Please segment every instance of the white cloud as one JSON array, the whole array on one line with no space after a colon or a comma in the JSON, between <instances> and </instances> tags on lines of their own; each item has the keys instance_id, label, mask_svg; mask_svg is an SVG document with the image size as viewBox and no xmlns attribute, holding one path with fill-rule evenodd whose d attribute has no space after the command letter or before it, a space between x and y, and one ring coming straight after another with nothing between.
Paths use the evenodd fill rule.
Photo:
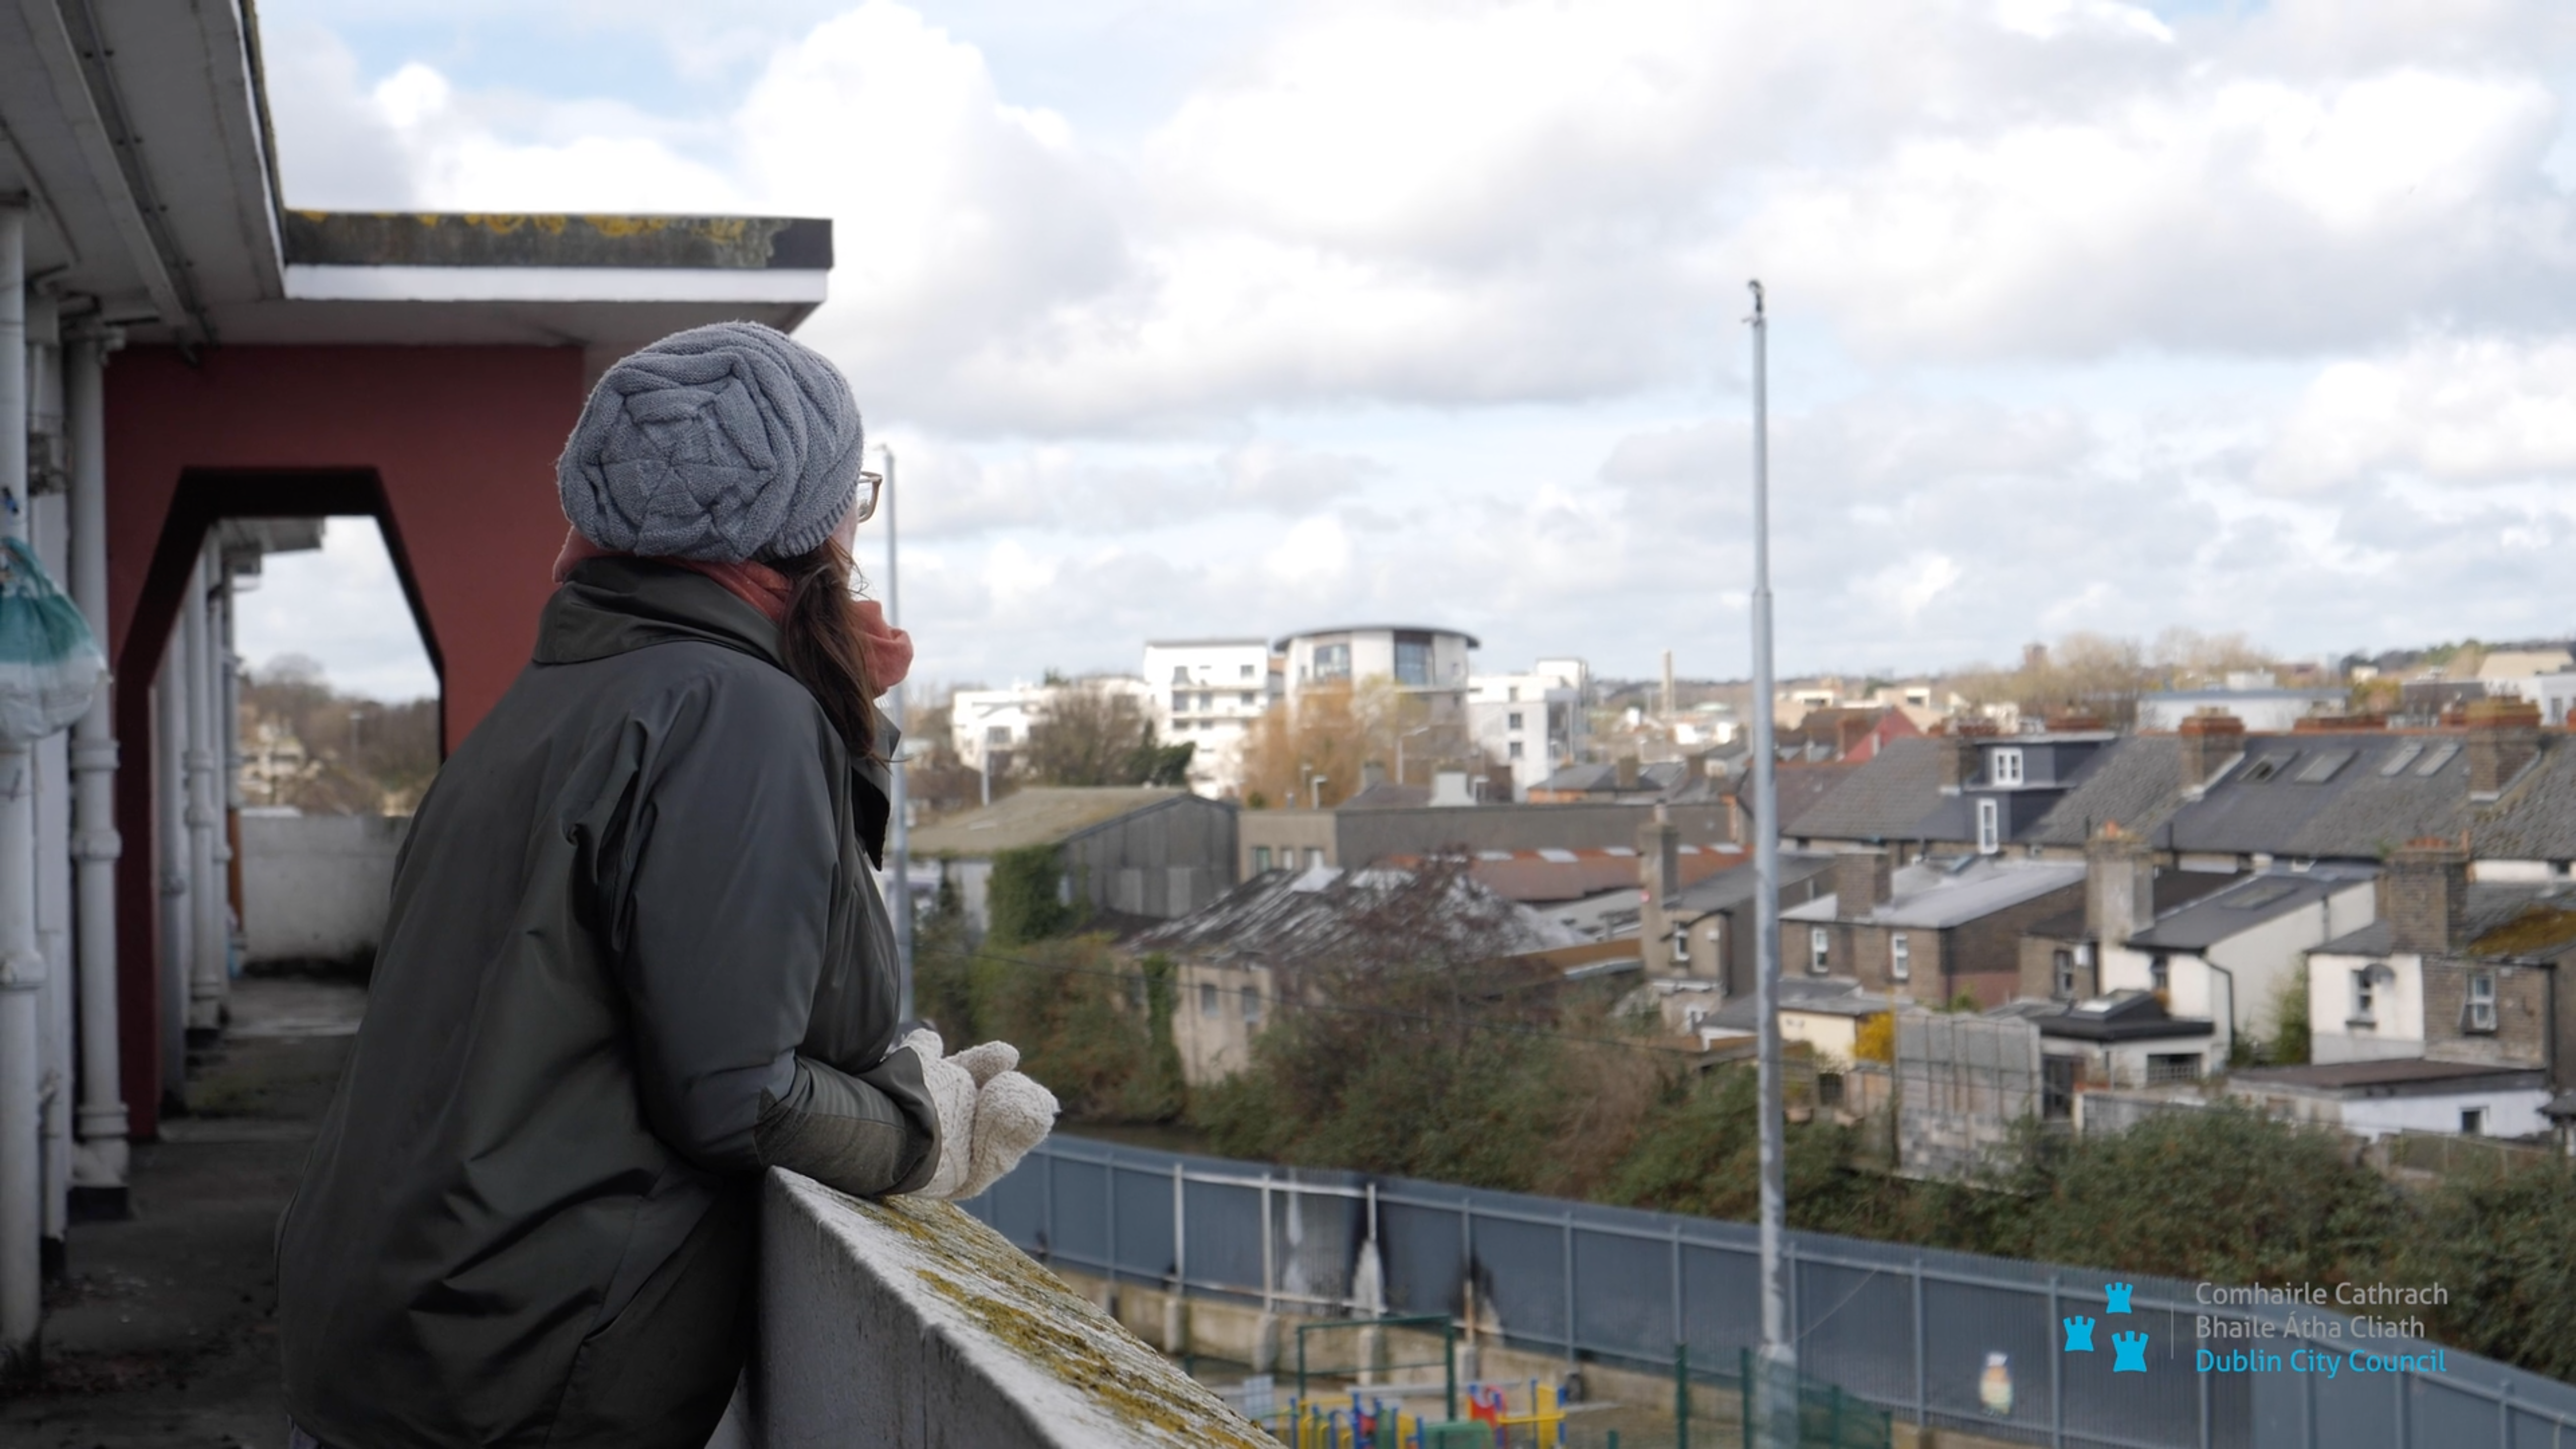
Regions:
<instances>
[{"instance_id":1,"label":"white cloud","mask_svg":"<svg viewBox=\"0 0 2576 1449\"><path fill-rule=\"evenodd\" d=\"M268 555L258 581L240 591L234 648L251 669L263 668L285 655L300 654L318 661L334 689L390 702L435 696L440 689L376 524L370 518L333 518L327 522L320 550Z\"/></svg>"},{"instance_id":2,"label":"white cloud","mask_svg":"<svg viewBox=\"0 0 2576 1449\"><path fill-rule=\"evenodd\" d=\"M2576 338L2527 342L2494 337L2430 337L2394 353L2333 363L2321 372L2292 409L2257 472L2260 482L2278 492L2315 495L2385 474L2410 475L2447 483L2489 483L2576 474Z\"/></svg>"}]
</instances>

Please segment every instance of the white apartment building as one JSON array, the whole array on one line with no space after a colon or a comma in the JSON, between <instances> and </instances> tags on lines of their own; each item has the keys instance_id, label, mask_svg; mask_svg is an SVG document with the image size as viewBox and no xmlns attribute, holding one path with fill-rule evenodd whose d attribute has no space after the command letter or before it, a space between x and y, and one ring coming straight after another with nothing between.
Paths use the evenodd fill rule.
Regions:
<instances>
[{"instance_id":1,"label":"white apartment building","mask_svg":"<svg viewBox=\"0 0 2576 1449\"><path fill-rule=\"evenodd\" d=\"M1400 625L1353 625L1291 634L1274 643L1273 651L1284 656L1283 673L1286 696L1292 704L1300 692L1311 687L1384 678L1410 693L1433 696L1436 703L1444 695L1452 707L1463 702L1469 686L1468 654L1481 646L1475 638L1455 630Z\"/></svg>"},{"instance_id":2,"label":"white apartment building","mask_svg":"<svg viewBox=\"0 0 2576 1449\"><path fill-rule=\"evenodd\" d=\"M1470 676L1465 708L1471 737L1488 760L1506 765L1512 774L1514 800L1526 799L1528 790L1564 765L1577 760L1589 728L1587 705L1590 682L1588 667L1580 658L1541 659L1528 673Z\"/></svg>"},{"instance_id":3,"label":"white apartment building","mask_svg":"<svg viewBox=\"0 0 2576 1449\"><path fill-rule=\"evenodd\" d=\"M1250 730L1280 696L1281 682L1267 642L1259 637L1148 642L1144 649L1142 677L1150 693L1149 711L1158 737L1166 743L1197 745L1190 771L1191 788L1202 796L1223 797L1240 793L1243 776L1243 752Z\"/></svg>"},{"instance_id":4,"label":"white apartment building","mask_svg":"<svg viewBox=\"0 0 2576 1449\"><path fill-rule=\"evenodd\" d=\"M1096 675L1064 683L1015 683L1008 688L959 690L951 695L951 746L965 767L982 770L990 753L994 755L993 766L998 771L1027 744L1032 727L1041 720L1050 701L1060 691L1073 688L1097 688L1134 697L1147 716L1156 720L1158 737L1163 733L1160 719L1154 716L1155 697L1144 681L1126 676Z\"/></svg>"}]
</instances>

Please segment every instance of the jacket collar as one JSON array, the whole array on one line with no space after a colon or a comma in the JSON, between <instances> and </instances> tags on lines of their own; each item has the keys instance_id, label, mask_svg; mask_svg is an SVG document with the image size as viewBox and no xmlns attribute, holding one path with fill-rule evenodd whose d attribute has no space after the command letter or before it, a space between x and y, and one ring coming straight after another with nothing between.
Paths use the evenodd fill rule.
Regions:
<instances>
[{"instance_id":1,"label":"jacket collar","mask_svg":"<svg viewBox=\"0 0 2576 1449\"><path fill-rule=\"evenodd\" d=\"M581 663L665 643L696 641L733 649L785 670L778 628L756 609L719 584L695 571L647 559L618 556L590 558L575 565L544 607L533 662L542 665ZM899 748L901 733L878 711L872 721L877 749L873 756L852 759L852 771L883 798L892 796L887 760Z\"/></svg>"}]
</instances>

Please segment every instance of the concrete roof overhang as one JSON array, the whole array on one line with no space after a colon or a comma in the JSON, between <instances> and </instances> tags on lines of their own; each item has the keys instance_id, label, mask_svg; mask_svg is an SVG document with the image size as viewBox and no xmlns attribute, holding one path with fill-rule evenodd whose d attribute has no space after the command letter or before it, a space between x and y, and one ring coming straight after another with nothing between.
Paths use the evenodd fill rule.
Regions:
<instances>
[{"instance_id":1,"label":"concrete roof overhang","mask_svg":"<svg viewBox=\"0 0 2576 1449\"><path fill-rule=\"evenodd\" d=\"M133 342L176 344L499 344L579 346L594 354L592 367L669 331L718 319L748 319L792 329L824 299L833 246L829 220L751 217L363 214L287 211L282 199L251 7L220 3L184 7L105 5L93 0L0 0L0 197L23 196L29 206L28 280L75 315L124 327Z\"/></svg>"}]
</instances>

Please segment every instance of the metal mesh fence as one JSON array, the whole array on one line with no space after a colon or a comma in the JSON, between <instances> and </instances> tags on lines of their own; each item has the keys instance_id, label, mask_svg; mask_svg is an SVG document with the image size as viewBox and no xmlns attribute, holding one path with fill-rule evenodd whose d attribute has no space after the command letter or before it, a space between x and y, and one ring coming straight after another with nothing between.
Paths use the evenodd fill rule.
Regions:
<instances>
[{"instance_id":1,"label":"metal mesh fence","mask_svg":"<svg viewBox=\"0 0 2576 1449\"><path fill-rule=\"evenodd\" d=\"M1794 1231L1788 1237L1798 1371L1901 1418L2003 1440L2094 1449L2446 1449L2456 1445L2576 1449L2576 1387L2414 1339L2358 1337L2348 1318L2315 1308L2220 1307L2199 1303L2193 1284L2135 1276L2126 1316L2111 1312L2107 1273ZM1293 1169L1057 1137L967 1208L1034 1255L1077 1271L1265 1307L1304 1319L1434 1313L1464 1324L1472 1302L1477 1335L1575 1360L1668 1373L1679 1342L1695 1365L1730 1366L1759 1341L1758 1243L1752 1226L1401 1179ZM2338 1325L2342 1336L2319 1339L2340 1372L2205 1372L2198 1353L2246 1342L2200 1332L2200 1320L2271 1322L2265 1350L2286 1361L2309 1340L2280 1337L2291 1323ZM2101 1340L2093 1353L2063 1351L2067 1317L2091 1319ZM2146 1334L2139 1372L2117 1372L2112 1335ZM2378 1371L2349 1365L2353 1354L2439 1356Z\"/></svg>"}]
</instances>

